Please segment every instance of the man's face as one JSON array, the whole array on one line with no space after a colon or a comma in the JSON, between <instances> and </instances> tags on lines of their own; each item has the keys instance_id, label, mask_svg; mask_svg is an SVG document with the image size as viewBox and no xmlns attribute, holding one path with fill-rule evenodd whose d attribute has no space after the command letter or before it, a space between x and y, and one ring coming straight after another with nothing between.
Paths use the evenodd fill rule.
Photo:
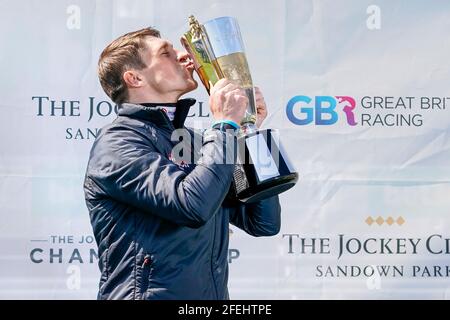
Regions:
<instances>
[{"instance_id":1,"label":"man's face","mask_svg":"<svg viewBox=\"0 0 450 320\"><path fill-rule=\"evenodd\" d=\"M143 61L148 66L140 72L144 77L148 85L160 95L169 96L180 96L197 88L197 83L193 78L194 65L191 61L187 52L175 50L169 41L155 37L147 37L146 42L148 48L142 54Z\"/></svg>"}]
</instances>

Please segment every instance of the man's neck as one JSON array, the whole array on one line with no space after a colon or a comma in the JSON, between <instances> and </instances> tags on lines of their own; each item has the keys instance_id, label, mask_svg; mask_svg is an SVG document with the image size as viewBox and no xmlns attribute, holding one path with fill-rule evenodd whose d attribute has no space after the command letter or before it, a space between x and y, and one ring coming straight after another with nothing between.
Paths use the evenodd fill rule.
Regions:
<instances>
[{"instance_id":1,"label":"man's neck","mask_svg":"<svg viewBox=\"0 0 450 320\"><path fill-rule=\"evenodd\" d=\"M136 92L130 91L129 93L129 97L128 102L131 103L137 104L142 103L175 103L179 100L180 96L180 94L176 93L172 93L160 94L152 92Z\"/></svg>"}]
</instances>

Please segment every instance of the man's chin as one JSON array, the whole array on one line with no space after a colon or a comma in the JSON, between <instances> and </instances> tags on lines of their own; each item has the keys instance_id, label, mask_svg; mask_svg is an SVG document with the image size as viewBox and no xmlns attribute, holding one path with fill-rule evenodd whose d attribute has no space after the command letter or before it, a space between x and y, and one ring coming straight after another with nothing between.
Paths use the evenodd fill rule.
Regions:
<instances>
[{"instance_id":1,"label":"man's chin","mask_svg":"<svg viewBox=\"0 0 450 320\"><path fill-rule=\"evenodd\" d=\"M197 81L196 81L192 79L191 79L186 87L186 88L182 93L182 95L186 94L194 90L198 87L198 85Z\"/></svg>"},{"instance_id":2,"label":"man's chin","mask_svg":"<svg viewBox=\"0 0 450 320\"><path fill-rule=\"evenodd\" d=\"M198 82L194 79L192 79L193 83L193 89L191 90L194 90L198 88Z\"/></svg>"},{"instance_id":3,"label":"man's chin","mask_svg":"<svg viewBox=\"0 0 450 320\"><path fill-rule=\"evenodd\" d=\"M198 88L198 82L194 79L190 79L188 89L187 93L188 92L189 92Z\"/></svg>"}]
</instances>

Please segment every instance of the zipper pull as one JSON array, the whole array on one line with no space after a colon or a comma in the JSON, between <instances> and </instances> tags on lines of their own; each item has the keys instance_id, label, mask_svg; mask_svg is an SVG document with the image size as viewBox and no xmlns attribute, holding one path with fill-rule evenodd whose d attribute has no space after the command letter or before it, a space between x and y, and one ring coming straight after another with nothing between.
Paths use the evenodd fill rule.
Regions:
<instances>
[{"instance_id":1,"label":"zipper pull","mask_svg":"<svg viewBox=\"0 0 450 320\"><path fill-rule=\"evenodd\" d=\"M142 268L143 268L151 264L152 263L151 256L148 256L148 255L144 257Z\"/></svg>"}]
</instances>

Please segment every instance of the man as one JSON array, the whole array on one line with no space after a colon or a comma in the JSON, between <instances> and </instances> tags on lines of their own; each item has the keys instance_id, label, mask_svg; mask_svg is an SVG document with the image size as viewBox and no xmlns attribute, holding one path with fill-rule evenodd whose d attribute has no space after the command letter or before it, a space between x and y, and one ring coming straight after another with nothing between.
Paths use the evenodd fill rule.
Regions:
<instances>
[{"instance_id":1,"label":"man","mask_svg":"<svg viewBox=\"0 0 450 320\"><path fill-rule=\"evenodd\" d=\"M233 151L233 136L228 129L234 129L243 117L248 100L242 90L227 80L221 80L212 88L209 103L215 126L204 133L197 163L180 163L173 157L172 150L177 143L170 139L175 130L194 133L183 126L190 107L196 102L192 99L179 99L182 95L195 89L197 84L193 77L193 65L187 53L175 50L168 41L161 39L158 30L147 28L120 37L107 46L100 56L98 69L101 85L109 97L119 105L117 118L101 130L92 148L86 174L84 189L94 234L97 242L101 275L98 299L228 299L228 266L227 259L230 222L253 236L269 236L277 234L280 228L280 209L278 196L249 205L229 204L224 200L232 180L233 164L223 163L223 150ZM261 94L258 90L261 118L265 117L266 110Z\"/></svg>"}]
</instances>

